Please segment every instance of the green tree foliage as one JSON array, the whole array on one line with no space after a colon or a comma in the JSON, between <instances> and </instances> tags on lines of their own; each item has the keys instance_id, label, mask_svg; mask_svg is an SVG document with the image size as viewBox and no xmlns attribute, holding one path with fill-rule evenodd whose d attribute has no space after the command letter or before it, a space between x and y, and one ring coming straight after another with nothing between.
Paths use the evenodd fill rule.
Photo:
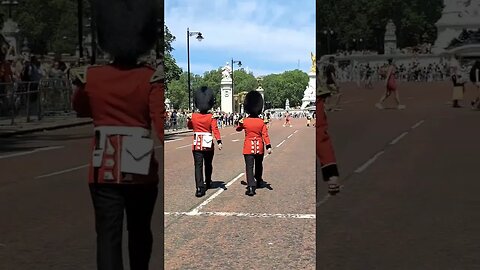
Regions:
<instances>
[{"instance_id":1,"label":"green tree foliage","mask_svg":"<svg viewBox=\"0 0 480 270\"><path fill-rule=\"evenodd\" d=\"M171 33L166 25L165 24L164 31L164 64L166 80L167 85L171 82L179 79L183 71L182 70L176 63L175 59L173 58L172 53L174 49L172 46L172 42L176 39Z\"/></svg>"},{"instance_id":2,"label":"green tree foliage","mask_svg":"<svg viewBox=\"0 0 480 270\"><path fill-rule=\"evenodd\" d=\"M257 80L254 76L253 73L247 73L244 69L240 69L238 70L234 70L234 87L235 93L233 94L237 94L243 92L248 92L252 90L255 90L258 86Z\"/></svg>"},{"instance_id":3,"label":"green tree foliage","mask_svg":"<svg viewBox=\"0 0 480 270\"><path fill-rule=\"evenodd\" d=\"M428 42L433 43L437 36L435 24L440 18L443 7L443 0L317 0L317 42L321 42L319 53L324 55L327 51L327 38L323 32L326 28L334 30L334 34L330 41L331 51L338 49L344 50L353 49L363 49L376 50L382 52L383 48L383 40L387 23L391 18L397 27L397 36L399 47L401 48L418 45L419 43ZM360 38L364 39L362 44L353 42L353 39L359 40Z\"/></svg>"},{"instance_id":4,"label":"green tree foliage","mask_svg":"<svg viewBox=\"0 0 480 270\"><path fill-rule=\"evenodd\" d=\"M301 106L303 95L309 80L308 76L305 72L298 70L294 70L292 71L287 71L281 74L273 74L265 76L262 85L265 90L265 101L271 102L272 107L277 108L283 108L285 105L286 99L289 99L291 107Z\"/></svg>"}]
</instances>

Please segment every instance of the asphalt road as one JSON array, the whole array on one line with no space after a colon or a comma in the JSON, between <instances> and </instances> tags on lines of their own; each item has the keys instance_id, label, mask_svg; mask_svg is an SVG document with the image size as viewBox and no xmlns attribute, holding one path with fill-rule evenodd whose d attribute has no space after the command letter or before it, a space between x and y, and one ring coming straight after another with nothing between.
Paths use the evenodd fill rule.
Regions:
<instances>
[{"instance_id":1,"label":"asphalt road","mask_svg":"<svg viewBox=\"0 0 480 270\"><path fill-rule=\"evenodd\" d=\"M476 194L480 187L478 179L478 161L480 130L478 123L480 112L471 110L469 106L462 108L450 108L451 87L449 83L401 83L399 87L401 98L407 110L378 110L374 106L382 94L381 85L373 89L358 89L350 84L343 85L345 101L344 111L329 113L330 132L333 138L342 177L343 189L337 197L321 196L317 204L317 269L480 269L480 197ZM467 91L467 101L476 93L470 84ZM318 192L324 194L327 186L320 184Z\"/></svg>"},{"instance_id":2,"label":"asphalt road","mask_svg":"<svg viewBox=\"0 0 480 270\"><path fill-rule=\"evenodd\" d=\"M336 152L343 186L341 193L334 197L326 196L326 184L318 184L319 201L315 204L314 130L305 126L304 120L295 120L293 128L282 128L281 122L274 122L270 131L274 153L266 158L264 177L271 187L259 190L255 197L244 196L244 162L241 153L243 134L227 128L221 130L225 148L215 153L213 178L218 187L202 198L194 197L193 159L190 147L190 134L167 137L165 152L165 213L161 213L161 198L157 202L153 222L155 242L150 269L280 269L394 269L480 269L480 198L476 193L480 187L478 179L478 161L480 130L477 125L480 112L465 108L454 109L448 104L451 94L450 83L401 83L399 87L405 110L379 110L374 107L383 89L358 89L351 85L344 85L344 110L328 114L330 129ZM39 133L0 140L0 269L95 269L95 237L92 205L87 185L87 165L92 128L87 126ZM163 237L165 241L165 262L159 252ZM473 88L469 86L467 100L473 96Z\"/></svg>"}]
</instances>

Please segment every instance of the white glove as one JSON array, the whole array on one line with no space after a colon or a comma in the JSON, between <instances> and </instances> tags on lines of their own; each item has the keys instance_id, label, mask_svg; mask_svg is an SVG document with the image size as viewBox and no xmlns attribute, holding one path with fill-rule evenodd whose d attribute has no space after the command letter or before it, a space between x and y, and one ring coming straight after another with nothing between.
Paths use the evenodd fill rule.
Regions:
<instances>
[{"instance_id":1,"label":"white glove","mask_svg":"<svg viewBox=\"0 0 480 270\"><path fill-rule=\"evenodd\" d=\"M219 151L220 150L222 150L222 144L218 144Z\"/></svg>"},{"instance_id":2,"label":"white glove","mask_svg":"<svg viewBox=\"0 0 480 270\"><path fill-rule=\"evenodd\" d=\"M272 152L272 148L268 148L270 149L267 149L267 153L270 155Z\"/></svg>"}]
</instances>

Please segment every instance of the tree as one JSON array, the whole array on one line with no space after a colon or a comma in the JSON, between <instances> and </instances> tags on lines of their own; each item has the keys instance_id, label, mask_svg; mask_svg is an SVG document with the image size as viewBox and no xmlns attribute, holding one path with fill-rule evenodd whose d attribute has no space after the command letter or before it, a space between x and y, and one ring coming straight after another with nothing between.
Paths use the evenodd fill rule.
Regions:
<instances>
[{"instance_id":1,"label":"tree","mask_svg":"<svg viewBox=\"0 0 480 270\"><path fill-rule=\"evenodd\" d=\"M183 71L182 70L176 63L175 59L173 58L172 53L174 49L171 44L174 40L175 42L176 37L172 35L167 26L165 24L164 31L164 62L165 74L165 78L167 85L174 80L178 80Z\"/></svg>"},{"instance_id":2,"label":"tree","mask_svg":"<svg viewBox=\"0 0 480 270\"><path fill-rule=\"evenodd\" d=\"M295 107L301 105L304 91L307 85L309 80L308 76L305 72L298 70L291 71L287 71L281 74L273 74L265 76L262 84L265 91L265 100L271 103L274 108L283 108L287 99L290 101L290 106Z\"/></svg>"}]
</instances>

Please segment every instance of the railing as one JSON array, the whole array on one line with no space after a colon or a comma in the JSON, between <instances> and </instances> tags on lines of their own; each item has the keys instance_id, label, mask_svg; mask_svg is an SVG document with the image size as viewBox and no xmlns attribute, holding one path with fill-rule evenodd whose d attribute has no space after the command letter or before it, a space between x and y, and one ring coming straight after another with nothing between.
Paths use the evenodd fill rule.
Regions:
<instances>
[{"instance_id":1,"label":"railing","mask_svg":"<svg viewBox=\"0 0 480 270\"><path fill-rule=\"evenodd\" d=\"M10 125L14 125L17 119L22 118L26 118L26 122L32 121L33 119L40 120L44 117L48 116L69 115L73 113L71 106L72 85L67 79L46 79L35 82L24 82L0 83L0 119L3 122L10 121Z\"/></svg>"}]
</instances>

